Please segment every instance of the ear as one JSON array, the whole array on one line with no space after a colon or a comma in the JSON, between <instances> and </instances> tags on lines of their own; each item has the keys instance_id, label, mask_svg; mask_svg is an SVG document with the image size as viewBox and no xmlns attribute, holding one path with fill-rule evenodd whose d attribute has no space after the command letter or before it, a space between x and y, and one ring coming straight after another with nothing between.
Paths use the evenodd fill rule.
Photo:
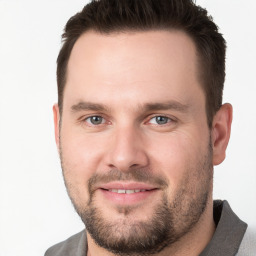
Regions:
<instances>
[{"instance_id":1,"label":"ear","mask_svg":"<svg viewBox=\"0 0 256 256\"><path fill-rule=\"evenodd\" d=\"M217 165L223 162L226 156L226 150L229 140L231 131L232 115L232 105L227 103L221 106L221 107L215 115L213 119L212 129L211 133L213 152L213 165Z\"/></svg>"},{"instance_id":2,"label":"ear","mask_svg":"<svg viewBox=\"0 0 256 256\"><path fill-rule=\"evenodd\" d=\"M60 116L58 104L57 103L53 105L53 110L54 120L55 136L55 141L58 149L59 151L59 131Z\"/></svg>"}]
</instances>

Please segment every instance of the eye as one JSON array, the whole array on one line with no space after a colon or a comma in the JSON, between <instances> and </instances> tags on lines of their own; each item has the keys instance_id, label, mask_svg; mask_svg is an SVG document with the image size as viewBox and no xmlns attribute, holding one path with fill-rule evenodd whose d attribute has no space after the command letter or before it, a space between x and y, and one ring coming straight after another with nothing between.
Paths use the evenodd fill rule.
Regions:
<instances>
[{"instance_id":1,"label":"eye","mask_svg":"<svg viewBox=\"0 0 256 256\"><path fill-rule=\"evenodd\" d=\"M90 125L98 125L106 123L106 121L103 117L99 116L91 116L85 119L85 121Z\"/></svg>"},{"instance_id":2,"label":"eye","mask_svg":"<svg viewBox=\"0 0 256 256\"><path fill-rule=\"evenodd\" d=\"M172 121L169 117L163 116L156 116L152 118L151 118L149 122L149 123L159 125L163 125L168 123Z\"/></svg>"}]
</instances>

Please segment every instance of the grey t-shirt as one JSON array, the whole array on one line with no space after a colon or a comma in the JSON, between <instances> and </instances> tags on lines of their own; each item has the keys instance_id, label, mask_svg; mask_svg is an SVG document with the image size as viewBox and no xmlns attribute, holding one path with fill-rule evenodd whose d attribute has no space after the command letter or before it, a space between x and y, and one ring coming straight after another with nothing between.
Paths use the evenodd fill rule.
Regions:
<instances>
[{"instance_id":1,"label":"grey t-shirt","mask_svg":"<svg viewBox=\"0 0 256 256\"><path fill-rule=\"evenodd\" d=\"M213 236L210 242L199 256L228 256L232 256L237 254L239 247L244 236L244 234L247 228L247 224L239 219L237 215L233 212L229 205L227 201L216 200L214 203L214 220L217 227Z\"/></svg>"},{"instance_id":2,"label":"grey t-shirt","mask_svg":"<svg viewBox=\"0 0 256 256\"><path fill-rule=\"evenodd\" d=\"M214 234L210 242L199 256L234 256L237 254L238 250L247 228L247 224L239 219L235 213L231 209L227 201L222 201L218 200L214 202L214 220L217 226ZM55 245L51 247L46 251L45 256L87 256L87 244L86 231L84 230L79 233L62 242Z\"/></svg>"}]
</instances>

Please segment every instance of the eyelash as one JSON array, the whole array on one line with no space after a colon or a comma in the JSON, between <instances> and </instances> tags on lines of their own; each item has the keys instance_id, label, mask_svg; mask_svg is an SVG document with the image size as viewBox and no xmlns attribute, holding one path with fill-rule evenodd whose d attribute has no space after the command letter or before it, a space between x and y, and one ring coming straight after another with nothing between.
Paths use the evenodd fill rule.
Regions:
<instances>
[{"instance_id":1,"label":"eyelash","mask_svg":"<svg viewBox=\"0 0 256 256\"><path fill-rule=\"evenodd\" d=\"M83 123L86 123L87 126L92 127L99 127L108 123L111 123L106 120L102 115L91 115L93 116L88 116L81 119L82 124ZM163 118L167 119L167 122L162 124L158 124L156 120L155 123L151 124L151 125L156 126L163 126L161 127L168 126L170 123L177 122L174 118L164 115L161 115L157 114L159 115L150 116L145 123L147 124L148 122L150 125L150 121L155 118ZM105 121L102 124L102 122L98 124L94 124L90 121L89 123L87 120L91 120L93 118L100 118Z\"/></svg>"},{"instance_id":2,"label":"eyelash","mask_svg":"<svg viewBox=\"0 0 256 256\"><path fill-rule=\"evenodd\" d=\"M108 122L106 120L103 116L99 115L92 115L94 116L89 116L87 117L82 119L83 124L84 123L88 123L87 124L89 123L88 127L89 126L99 126L103 124L103 125ZM93 124L90 120L90 124L87 120L89 120L93 118L99 118L103 120L105 120L105 122L103 123L97 124Z\"/></svg>"},{"instance_id":3,"label":"eyelash","mask_svg":"<svg viewBox=\"0 0 256 256\"><path fill-rule=\"evenodd\" d=\"M163 124L160 124L156 122L158 121L154 121L157 123L151 125L161 126L165 126L169 124L170 123L174 122L175 120L172 118L168 116L164 115L154 115L156 116L151 116L149 119L149 121L146 121L149 123L152 119L157 118L162 118L167 119L167 122Z\"/></svg>"}]
</instances>

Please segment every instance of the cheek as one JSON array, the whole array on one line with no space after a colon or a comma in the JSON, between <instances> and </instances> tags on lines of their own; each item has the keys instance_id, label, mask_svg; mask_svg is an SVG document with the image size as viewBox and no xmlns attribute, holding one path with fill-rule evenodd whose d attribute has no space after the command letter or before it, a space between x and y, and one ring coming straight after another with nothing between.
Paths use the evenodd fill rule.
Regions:
<instances>
[{"instance_id":1,"label":"cheek","mask_svg":"<svg viewBox=\"0 0 256 256\"><path fill-rule=\"evenodd\" d=\"M207 141L199 140L198 136L194 135L193 136L189 133L176 132L171 134L167 134L164 136L154 139L151 144L152 151L151 152L152 165L154 170L161 172L167 177L169 184L170 194L179 187L179 184L182 184L185 177L192 174L191 172L196 172L198 163L203 157L207 149Z\"/></svg>"},{"instance_id":2,"label":"cheek","mask_svg":"<svg viewBox=\"0 0 256 256\"><path fill-rule=\"evenodd\" d=\"M79 133L71 132L66 131L68 130L63 130L61 134L60 147L62 167L66 184L67 185L72 197L76 197L83 198L83 200L88 197L87 183L90 178L99 168L100 160L102 156L101 148L94 140L86 138Z\"/></svg>"},{"instance_id":3,"label":"cheek","mask_svg":"<svg viewBox=\"0 0 256 256\"><path fill-rule=\"evenodd\" d=\"M81 172L85 172L90 173L91 171L95 171L95 166L99 161L100 157L102 154L103 142L104 140L98 135L93 133L89 134L84 131L82 127L69 125L65 124L61 132L61 146L63 155L67 163L75 168L75 170L81 170Z\"/></svg>"}]
</instances>

